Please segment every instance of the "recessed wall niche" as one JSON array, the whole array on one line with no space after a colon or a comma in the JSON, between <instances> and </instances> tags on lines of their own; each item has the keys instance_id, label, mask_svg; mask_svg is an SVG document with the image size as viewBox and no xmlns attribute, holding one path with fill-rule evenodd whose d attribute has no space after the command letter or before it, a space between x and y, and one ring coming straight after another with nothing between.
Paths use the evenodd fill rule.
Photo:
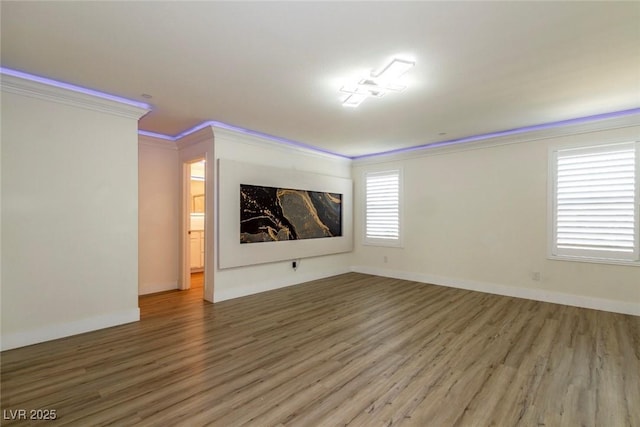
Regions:
<instances>
[{"instance_id":1,"label":"recessed wall niche","mask_svg":"<svg viewBox=\"0 0 640 427\"><path fill-rule=\"evenodd\" d=\"M353 247L352 220L353 200L352 179L304 172L290 169L277 168L223 159L218 159L218 190L219 204L218 261L220 269L326 255L351 251ZM325 218L320 221L307 220L298 218L297 222L303 226L311 224L317 228L319 234L322 227L331 228L323 222L330 222L327 211L321 214L317 210L322 210L320 196L317 196L318 202L315 206L311 199L317 195L329 195L335 199L339 196L339 211L334 205L331 209L339 214L340 233L328 231L325 238L286 239L278 240L264 239L258 243L246 244L241 243L241 186L248 188L269 188L280 189L282 197L294 195L297 200L285 203L304 203L308 205L305 209L295 208L301 213L295 215L311 215ZM277 195L273 203L280 205L284 199L278 200ZM269 225L264 225L264 232L269 233ZM289 213L295 209L288 205Z\"/></svg>"}]
</instances>

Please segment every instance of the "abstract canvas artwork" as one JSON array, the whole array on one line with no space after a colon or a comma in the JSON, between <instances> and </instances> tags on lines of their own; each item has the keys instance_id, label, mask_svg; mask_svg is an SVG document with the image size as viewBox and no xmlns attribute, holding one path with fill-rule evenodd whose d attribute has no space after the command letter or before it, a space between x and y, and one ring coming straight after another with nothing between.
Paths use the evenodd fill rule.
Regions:
<instances>
[{"instance_id":1,"label":"abstract canvas artwork","mask_svg":"<svg viewBox=\"0 0 640 427\"><path fill-rule=\"evenodd\" d=\"M240 243L248 243L310 239L342 236L342 194L240 184Z\"/></svg>"}]
</instances>

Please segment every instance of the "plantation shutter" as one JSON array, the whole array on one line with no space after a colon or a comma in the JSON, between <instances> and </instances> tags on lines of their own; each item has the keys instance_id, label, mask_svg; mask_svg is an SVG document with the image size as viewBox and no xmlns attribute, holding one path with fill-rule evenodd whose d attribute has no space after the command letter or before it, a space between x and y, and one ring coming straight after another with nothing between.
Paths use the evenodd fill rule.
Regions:
<instances>
[{"instance_id":1,"label":"plantation shutter","mask_svg":"<svg viewBox=\"0 0 640 427\"><path fill-rule=\"evenodd\" d=\"M638 260L638 201L637 176L638 164L636 143L626 143L606 146L556 151L555 229L555 249L557 254L563 255L628 260Z\"/></svg>"},{"instance_id":2,"label":"plantation shutter","mask_svg":"<svg viewBox=\"0 0 640 427\"><path fill-rule=\"evenodd\" d=\"M365 177L366 185L366 220L365 239L371 242L385 240L389 243L395 241L399 242L400 236L400 170L392 170L383 172L367 173Z\"/></svg>"}]
</instances>

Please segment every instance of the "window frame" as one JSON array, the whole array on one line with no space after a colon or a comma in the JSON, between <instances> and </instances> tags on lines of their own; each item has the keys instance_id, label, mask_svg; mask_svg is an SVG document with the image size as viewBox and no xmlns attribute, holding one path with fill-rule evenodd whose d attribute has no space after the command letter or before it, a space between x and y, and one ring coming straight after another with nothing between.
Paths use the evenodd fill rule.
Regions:
<instances>
[{"instance_id":1,"label":"window frame","mask_svg":"<svg viewBox=\"0 0 640 427\"><path fill-rule=\"evenodd\" d=\"M640 266L640 141L627 139L606 142L573 144L553 147L549 147L548 168L548 188L547 195L548 215L547 228L548 236L547 240L548 244L547 259L558 260L619 265ZM559 152L574 150L578 152L582 150L585 154L591 152L614 150L616 145L632 145L635 149L635 180L634 211L634 251L629 259L614 256L617 252L595 251L558 248L556 243L557 229L557 192L558 158Z\"/></svg>"},{"instance_id":2,"label":"window frame","mask_svg":"<svg viewBox=\"0 0 640 427\"><path fill-rule=\"evenodd\" d=\"M392 168L378 169L365 171L363 174L363 195L362 199L363 207L363 222L362 229L363 237L362 239L363 245L371 246L403 248L403 232L404 228L403 205L404 201L403 190L404 186L403 179L403 171L401 167L394 167ZM393 172L397 172L398 178L398 239L392 239L367 237L368 232L367 223L368 216L367 203L367 178L372 175L388 174Z\"/></svg>"}]
</instances>

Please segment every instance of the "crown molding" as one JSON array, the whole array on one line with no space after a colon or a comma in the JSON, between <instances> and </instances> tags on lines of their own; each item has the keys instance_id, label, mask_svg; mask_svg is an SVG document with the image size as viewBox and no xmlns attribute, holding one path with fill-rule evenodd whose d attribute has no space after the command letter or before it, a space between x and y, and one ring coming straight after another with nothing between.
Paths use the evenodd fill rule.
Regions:
<instances>
[{"instance_id":1,"label":"crown molding","mask_svg":"<svg viewBox=\"0 0 640 427\"><path fill-rule=\"evenodd\" d=\"M214 139L223 139L235 141L239 141L243 143L263 148L267 148L291 154L292 152L323 159L329 159L347 164L351 164L352 160L348 158L302 146L296 145L292 142L288 143L278 140L262 136L255 135L236 130L228 129L213 125Z\"/></svg>"},{"instance_id":2,"label":"crown molding","mask_svg":"<svg viewBox=\"0 0 640 427\"><path fill-rule=\"evenodd\" d=\"M204 141L214 141L214 134L213 130L211 126L204 126L196 131L181 137L176 140L177 149L181 150Z\"/></svg>"},{"instance_id":3,"label":"crown molding","mask_svg":"<svg viewBox=\"0 0 640 427\"><path fill-rule=\"evenodd\" d=\"M0 87L3 92L11 93L90 110L137 120L151 110L111 99L103 98L98 96L69 89L55 86L44 83L2 73L0 81Z\"/></svg>"},{"instance_id":4,"label":"crown molding","mask_svg":"<svg viewBox=\"0 0 640 427\"><path fill-rule=\"evenodd\" d=\"M139 133L138 137L138 141L139 145L153 148L157 148L170 150L177 151L178 149L177 145L175 141L168 140L145 135L140 135Z\"/></svg>"},{"instance_id":5,"label":"crown molding","mask_svg":"<svg viewBox=\"0 0 640 427\"><path fill-rule=\"evenodd\" d=\"M523 143L546 139L555 138L630 127L640 126L640 113L628 114L630 115L602 119L593 121L522 132L508 135L491 137L469 142L438 142L413 149L408 148L404 151L392 153L382 153L368 157L353 159L353 166L406 160L429 156L472 150L496 147L506 145Z\"/></svg>"}]
</instances>

